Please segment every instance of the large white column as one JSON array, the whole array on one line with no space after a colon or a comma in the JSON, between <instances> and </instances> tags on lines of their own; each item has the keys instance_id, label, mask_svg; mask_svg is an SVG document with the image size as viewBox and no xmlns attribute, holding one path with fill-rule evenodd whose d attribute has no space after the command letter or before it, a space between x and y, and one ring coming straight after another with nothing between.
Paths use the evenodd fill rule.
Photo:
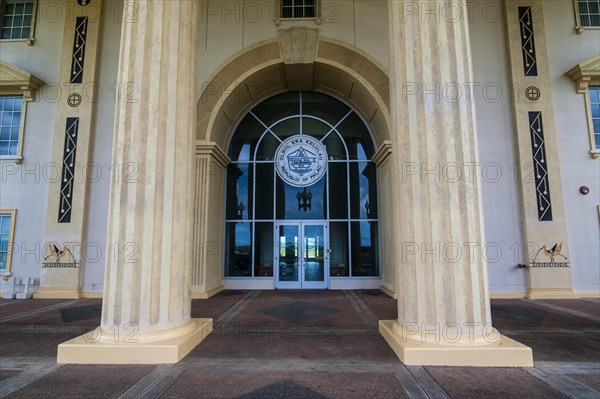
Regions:
<instances>
[{"instance_id":1,"label":"large white column","mask_svg":"<svg viewBox=\"0 0 600 399\"><path fill-rule=\"evenodd\" d=\"M123 21L118 82L122 90L117 103L113 157L113 175L110 199L105 284L101 326L96 331L59 346L58 361L62 363L157 363L176 362L188 353L210 331L211 319L190 319L193 209L192 185L194 180L196 57L198 30L198 3L194 1L155 0L151 1L133 0L127 6L136 11L133 19Z\"/></svg>"},{"instance_id":2,"label":"large white column","mask_svg":"<svg viewBox=\"0 0 600 399\"><path fill-rule=\"evenodd\" d=\"M487 266L482 253L484 243L480 185L476 165L478 161L474 105L468 92L469 82L473 82L467 13L465 0L415 2L389 1L390 21L392 138L394 151L392 161L397 172L392 180L396 216L395 226L398 308L398 321L380 321L380 331L404 363L411 364L516 366L532 366L531 349L501 335L492 328L488 290Z\"/></svg>"}]
</instances>

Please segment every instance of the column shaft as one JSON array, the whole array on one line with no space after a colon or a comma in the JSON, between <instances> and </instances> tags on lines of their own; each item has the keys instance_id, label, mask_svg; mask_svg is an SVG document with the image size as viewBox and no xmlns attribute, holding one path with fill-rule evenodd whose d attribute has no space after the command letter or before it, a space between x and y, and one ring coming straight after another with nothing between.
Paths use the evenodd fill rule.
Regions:
<instances>
[{"instance_id":1,"label":"column shaft","mask_svg":"<svg viewBox=\"0 0 600 399\"><path fill-rule=\"evenodd\" d=\"M190 320L190 291L192 220L192 194L194 146L197 28L196 3L192 1L132 1L136 12L133 20L123 22L118 82L122 91L117 104L113 153L114 170L110 200L107 261L102 322L102 330L122 328L128 323L133 323L142 333L182 326Z\"/></svg>"},{"instance_id":2,"label":"column shaft","mask_svg":"<svg viewBox=\"0 0 600 399\"><path fill-rule=\"evenodd\" d=\"M399 260L398 291L403 293L399 302L399 320L404 323L416 323L422 328L433 329L437 323L476 323L476 333L480 334L484 325L491 323L487 282L487 268L482 256L483 234L479 181L475 166L478 161L475 127L475 109L466 84L473 81L467 19L458 17L456 21L442 17L442 8L452 4L457 12L467 13L464 2L431 2L409 3L391 1L392 67L392 111L394 147L398 149L395 157L402 193L398 199L401 218L399 237L402 243L397 254Z\"/></svg>"},{"instance_id":3,"label":"column shaft","mask_svg":"<svg viewBox=\"0 0 600 399\"><path fill-rule=\"evenodd\" d=\"M396 272L398 300L398 319L394 321L380 321L380 332L404 363L415 365L532 366L532 355L530 349L500 334L492 328L488 288L487 266L482 251L484 243L474 105L471 89L473 83L466 0L410 2L390 0L389 4L390 26L390 94L393 154L391 162L396 173L391 179L394 210Z\"/></svg>"}]
</instances>

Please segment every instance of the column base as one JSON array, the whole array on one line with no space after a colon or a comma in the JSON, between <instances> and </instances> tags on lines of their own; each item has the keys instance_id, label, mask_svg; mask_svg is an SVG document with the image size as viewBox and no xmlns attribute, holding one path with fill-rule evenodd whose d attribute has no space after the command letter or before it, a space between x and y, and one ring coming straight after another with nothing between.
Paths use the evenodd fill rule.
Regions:
<instances>
[{"instance_id":1,"label":"column base","mask_svg":"<svg viewBox=\"0 0 600 399\"><path fill-rule=\"evenodd\" d=\"M151 364L176 363L184 357L211 332L213 327L212 318L196 318L189 322L195 324L191 330L182 335L145 342L122 343L104 342L94 339L97 335L91 332L58 345L57 363L86 364ZM121 337L123 341L136 341L135 333L128 337ZM157 335L163 333L157 331Z\"/></svg>"},{"instance_id":2,"label":"column base","mask_svg":"<svg viewBox=\"0 0 600 399\"><path fill-rule=\"evenodd\" d=\"M527 299L564 299L578 297L573 293L572 289L529 289L525 297Z\"/></svg>"},{"instance_id":3,"label":"column base","mask_svg":"<svg viewBox=\"0 0 600 399\"><path fill-rule=\"evenodd\" d=\"M191 295L192 299L208 299L215 295L224 290L224 287L221 283L220 285L210 290L206 291L195 291L193 290L197 287L192 286L192 290Z\"/></svg>"},{"instance_id":4,"label":"column base","mask_svg":"<svg viewBox=\"0 0 600 399\"><path fill-rule=\"evenodd\" d=\"M40 288L37 292L33 294L33 298L38 299L81 299L81 293L79 288Z\"/></svg>"},{"instance_id":5,"label":"column base","mask_svg":"<svg viewBox=\"0 0 600 399\"><path fill-rule=\"evenodd\" d=\"M392 328L397 320L379 320L379 331L403 363L407 365L470 366L509 367L533 367L533 360L531 348L502 335L497 342L466 344L460 344L425 343L408 336L399 334L397 329Z\"/></svg>"}]
</instances>

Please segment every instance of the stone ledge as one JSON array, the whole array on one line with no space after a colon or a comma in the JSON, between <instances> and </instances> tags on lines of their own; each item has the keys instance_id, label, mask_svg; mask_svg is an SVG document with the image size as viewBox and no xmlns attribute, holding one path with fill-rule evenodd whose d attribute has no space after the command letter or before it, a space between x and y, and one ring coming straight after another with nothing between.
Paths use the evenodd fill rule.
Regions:
<instances>
[{"instance_id":1,"label":"stone ledge","mask_svg":"<svg viewBox=\"0 0 600 399\"><path fill-rule=\"evenodd\" d=\"M392 327L395 320L379 320L379 330L381 334L403 363L407 365L456 366L502 367L533 367L533 360L531 348L502 335L500 340L495 343L466 345L440 344L432 344L420 342L397 334Z\"/></svg>"},{"instance_id":2,"label":"stone ledge","mask_svg":"<svg viewBox=\"0 0 600 399\"><path fill-rule=\"evenodd\" d=\"M106 343L93 340L88 333L58 345L57 363L66 364L150 364L176 363L184 357L212 331L213 325L211 318L198 318L191 321L195 325L192 331L180 336L149 342L127 343Z\"/></svg>"}]
</instances>

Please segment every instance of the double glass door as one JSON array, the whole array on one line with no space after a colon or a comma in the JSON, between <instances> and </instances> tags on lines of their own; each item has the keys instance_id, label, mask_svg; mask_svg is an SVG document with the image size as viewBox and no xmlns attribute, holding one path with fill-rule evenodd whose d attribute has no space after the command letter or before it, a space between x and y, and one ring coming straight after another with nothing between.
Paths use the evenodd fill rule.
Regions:
<instances>
[{"instance_id":1,"label":"double glass door","mask_svg":"<svg viewBox=\"0 0 600 399\"><path fill-rule=\"evenodd\" d=\"M276 288L285 289L324 289L328 287L329 265L329 251L327 225L325 222L286 222L275 223L276 250L274 255L275 275L275 282Z\"/></svg>"}]
</instances>

